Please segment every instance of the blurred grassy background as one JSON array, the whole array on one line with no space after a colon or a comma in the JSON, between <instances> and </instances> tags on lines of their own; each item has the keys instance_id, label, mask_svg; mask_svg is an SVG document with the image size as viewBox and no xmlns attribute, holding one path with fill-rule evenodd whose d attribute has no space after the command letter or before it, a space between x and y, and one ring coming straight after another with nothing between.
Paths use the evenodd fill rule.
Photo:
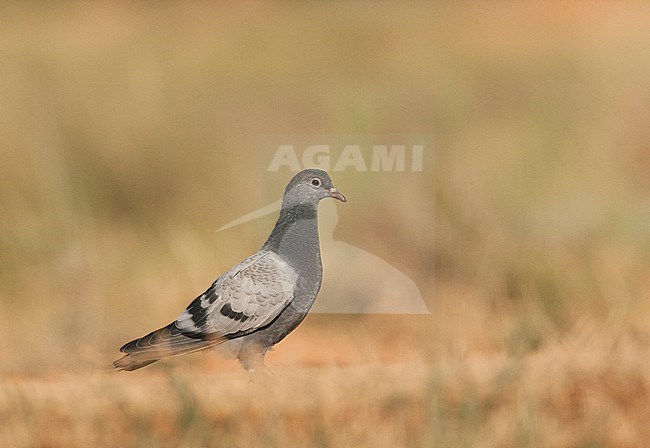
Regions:
<instances>
[{"instance_id":1,"label":"blurred grassy background","mask_svg":"<svg viewBox=\"0 0 650 448\"><path fill-rule=\"evenodd\" d=\"M6 4L0 7L0 436L1 446L404 446L569 446L573 447L642 446L650 437L646 424L650 413L650 28L650 8L642 2L427 4L235 4L135 2L119 4ZM119 344L170 320L219 273L261 246L273 219L215 234L214 229L260 206L258 137L271 134L431 134L435 141L435 170L373 177L349 171L332 176L351 201L340 209L335 237L385 258L417 282L432 310L431 317L313 315L268 358L278 377L272 387L252 386L234 364L202 356L167 363L127 376L107 372Z\"/></svg>"}]
</instances>

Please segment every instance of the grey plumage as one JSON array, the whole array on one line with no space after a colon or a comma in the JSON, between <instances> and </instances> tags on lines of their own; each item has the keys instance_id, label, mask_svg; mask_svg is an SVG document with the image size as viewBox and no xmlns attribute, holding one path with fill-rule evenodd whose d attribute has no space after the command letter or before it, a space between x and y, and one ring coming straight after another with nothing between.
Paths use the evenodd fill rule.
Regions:
<instances>
[{"instance_id":1,"label":"grey plumage","mask_svg":"<svg viewBox=\"0 0 650 448\"><path fill-rule=\"evenodd\" d=\"M238 264L221 276L202 294L196 298L174 322L143 337L127 343L119 350L126 354L113 363L120 370L135 370L164 358L214 348L223 356L239 359L243 367L252 372L263 366L265 352L281 340L300 324L313 304L321 285L322 269L317 222L317 210L320 199L330 197L346 202L345 197L334 188L328 174L321 170L309 169L296 174L286 187L279 218L267 241L259 251Z\"/></svg>"}]
</instances>

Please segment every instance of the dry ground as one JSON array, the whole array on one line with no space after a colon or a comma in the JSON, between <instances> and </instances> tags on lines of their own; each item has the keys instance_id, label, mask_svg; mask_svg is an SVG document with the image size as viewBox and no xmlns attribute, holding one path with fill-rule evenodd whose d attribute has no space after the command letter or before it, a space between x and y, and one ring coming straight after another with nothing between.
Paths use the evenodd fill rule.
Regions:
<instances>
[{"instance_id":1,"label":"dry ground","mask_svg":"<svg viewBox=\"0 0 650 448\"><path fill-rule=\"evenodd\" d=\"M98 359L95 366L73 371L60 370L31 375L3 374L0 389L0 440L7 446L25 447L148 446L226 447L283 446L361 446L376 447L461 446L484 447L563 446L641 447L650 436L647 424L650 398L650 350L647 337L628 328L610 331L588 326L554 341L551 335L533 349L521 347L521 329L507 331L518 319L504 309L496 313L469 298L467 290L463 296L443 295L436 316L371 316L315 315L267 356L274 375L270 379L250 382L247 374L235 364L203 353L167 361L134 373L114 372ZM489 329L497 321L500 329Z\"/></svg>"}]
</instances>

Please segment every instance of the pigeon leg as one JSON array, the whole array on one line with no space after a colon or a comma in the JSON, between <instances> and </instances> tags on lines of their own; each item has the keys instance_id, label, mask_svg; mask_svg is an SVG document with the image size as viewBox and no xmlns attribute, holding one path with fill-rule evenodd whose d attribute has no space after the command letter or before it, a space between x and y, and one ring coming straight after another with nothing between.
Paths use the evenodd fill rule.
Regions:
<instances>
[{"instance_id":1,"label":"pigeon leg","mask_svg":"<svg viewBox=\"0 0 650 448\"><path fill-rule=\"evenodd\" d=\"M265 365L264 360L266 349L258 345L253 345L245 346L240 352L238 357L243 368L249 372L252 381L258 379L271 377L273 374L269 368Z\"/></svg>"}]
</instances>

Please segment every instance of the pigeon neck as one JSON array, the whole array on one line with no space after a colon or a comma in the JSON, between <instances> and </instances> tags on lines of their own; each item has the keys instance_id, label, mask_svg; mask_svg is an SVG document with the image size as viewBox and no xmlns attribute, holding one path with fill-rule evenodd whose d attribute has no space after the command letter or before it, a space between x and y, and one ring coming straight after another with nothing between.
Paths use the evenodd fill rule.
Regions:
<instances>
[{"instance_id":1,"label":"pigeon neck","mask_svg":"<svg viewBox=\"0 0 650 448\"><path fill-rule=\"evenodd\" d=\"M320 264L320 255L317 218L317 204L298 204L290 206L283 206L276 224L263 249L271 250L279 254L289 263L298 268L305 263L316 261Z\"/></svg>"}]
</instances>

